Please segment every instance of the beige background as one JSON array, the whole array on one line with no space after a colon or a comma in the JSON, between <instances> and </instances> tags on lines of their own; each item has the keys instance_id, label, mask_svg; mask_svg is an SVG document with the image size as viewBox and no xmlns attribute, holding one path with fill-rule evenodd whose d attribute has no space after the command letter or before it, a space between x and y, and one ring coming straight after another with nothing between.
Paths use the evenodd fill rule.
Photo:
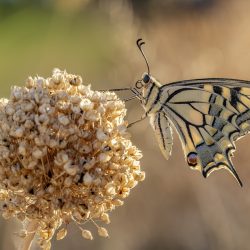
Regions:
<instances>
[{"instance_id":1,"label":"beige background","mask_svg":"<svg viewBox=\"0 0 250 250\"><path fill-rule=\"evenodd\" d=\"M133 5L124 1L64 1L58 0L53 2L45 1L34 4L30 2L6 1L0 7L0 76L1 96L8 96L12 84L22 85L28 75L49 76L53 67L66 68L69 72L82 74L85 83L91 82L94 89L132 86L146 69L142 58L135 45L136 38L141 37L147 42L145 50L149 60L152 74L164 83L184 79L212 77L224 77L250 79L250 0L225 0L203 1L203 5L197 3L202 1L181 0L163 1L138 1ZM160 153L147 120L131 128L132 140L143 152L142 168L147 172L146 180L134 189L123 206L111 213L111 223L108 227L110 239L102 239L97 236L92 242L82 239L78 230L72 224L67 238L59 242L53 241L53 250L77 249L162 250L219 250L250 249L249 239L250 231L250 183L249 148L250 138L246 137L237 143L237 151L233 160L245 187L240 188L230 174L224 170L214 173L206 180L197 172L191 171L185 163L179 140L176 136L171 160L166 161ZM20 241L14 235L18 227L14 220L6 221L0 218L0 250L12 250ZM128 120L132 121L141 116L142 110L136 100L128 103Z\"/></svg>"}]
</instances>

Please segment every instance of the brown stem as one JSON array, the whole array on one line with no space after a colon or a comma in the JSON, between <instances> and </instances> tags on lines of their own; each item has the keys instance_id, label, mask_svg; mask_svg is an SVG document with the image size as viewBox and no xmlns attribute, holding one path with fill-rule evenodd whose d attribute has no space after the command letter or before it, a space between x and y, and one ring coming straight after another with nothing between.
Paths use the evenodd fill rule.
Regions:
<instances>
[{"instance_id":1,"label":"brown stem","mask_svg":"<svg viewBox=\"0 0 250 250\"><path fill-rule=\"evenodd\" d=\"M28 234L27 235L24 239L21 246L19 250L29 250L31 246L33 240L37 229L38 227L38 222L35 220L30 220L28 224L26 229Z\"/></svg>"}]
</instances>

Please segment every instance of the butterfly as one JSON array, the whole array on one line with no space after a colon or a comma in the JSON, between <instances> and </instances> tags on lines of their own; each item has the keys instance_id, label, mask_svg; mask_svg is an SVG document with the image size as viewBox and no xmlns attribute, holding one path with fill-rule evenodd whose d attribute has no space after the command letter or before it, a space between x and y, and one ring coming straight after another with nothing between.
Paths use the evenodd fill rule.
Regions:
<instances>
[{"instance_id":1,"label":"butterfly","mask_svg":"<svg viewBox=\"0 0 250 250\"><path fill-rule=\"evenodd\" d=\"M234 142L247 134L250 130L250 82L242 80L217 78L186 80L166 84L162 84L151 75L146 57L142 49L142 45L145 44L141 39L137 39L137 45L146 61L147 69L147 73L144 73L141 79L137 81L134 87L124 89L133 91L135 97L139 99L145 111L144 116L133 124L147 117L150 117L150 123L155 133L156 138L162 153L166 159L169 159L172 151L173 141L173 128L175 129L180 139L187 164L193 169L199 170L205 178L212 172L223 168L228 170L236 179L242 187L242 183L232 163L231 158L236 148Z\"/></svg>"}]
</instances>

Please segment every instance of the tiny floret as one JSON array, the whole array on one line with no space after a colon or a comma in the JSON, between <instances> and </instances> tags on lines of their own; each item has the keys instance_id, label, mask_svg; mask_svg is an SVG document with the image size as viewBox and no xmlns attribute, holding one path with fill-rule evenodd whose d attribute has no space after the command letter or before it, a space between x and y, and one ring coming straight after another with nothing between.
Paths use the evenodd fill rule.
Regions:
<instances>
[{"instance_id":1,"label":"tiny floret","mask_svg":"<svg viewBox=\"0 0 250 250\"><path fill-rule=\"evenodd\" d=\"M108 236L109 238L109 235L107 229L103 227L99 227L98 230L98 232L99 236L107 238Z\"/></svg>"},{"instance_id":2,"label":"tiny floret","mask_svg":"<svg viewBox=\"0 0 250 250\"><path fill-rule=\"evenodd\" d=\"M62 228L62 229L58 231L56 236L57 240L61 240L66 237L67 233L67 229L66 228Z\"/></svg>"},{"instance_id":3,"label":"tiny floret","mask_svg":"<svg viewBox=\"0 0 250 250\"><path fill-rule=\"evenodd\" d=\"M92 233L88 230L82 230L82 237L89 240L93 240L93 238Z\"/></svg>"}]
</instances>

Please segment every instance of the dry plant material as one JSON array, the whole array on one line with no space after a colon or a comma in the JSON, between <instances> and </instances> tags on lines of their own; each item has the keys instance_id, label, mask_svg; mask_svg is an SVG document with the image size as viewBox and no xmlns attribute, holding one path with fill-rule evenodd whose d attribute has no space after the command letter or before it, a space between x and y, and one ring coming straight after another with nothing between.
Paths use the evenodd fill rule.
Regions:
<instances>
[{"instance_id":1,"label":"dry plant material","mask_svg":"<svg viewBox=\"0 0 250 250\"><path fill-rule=\"evenodd\" d=\"M63 239L67 234L67 225L72 221L79 226L82 236L86 239L93 240L92 233L82 225L89 221L97 225L97 233L103 237L108 237L108 230L96 223L97 220L107 224L110 223L109 212L117 206L123 205L123 199L129 195L131 189L136 186L138 182L144 180L145 174L140 169L141 152L131 143L124 119L126 112L124 103L112 92L103 92L92 91L90 87L83 85L81 77L55 69L51 77L45 79L41 77L28 78L25 87L12 87L10 99L0 99L0 200L2 204L2 216L6 219L14 217L23 222L25 235L23 235L24 240L29 239L24 249L28 249L33 238L29 234L36 235L42 249L50 249L50 241L55 233L58 240ZM33 227L33 232L29 231L29 227Z\"/></svg>"}]
</instances>

